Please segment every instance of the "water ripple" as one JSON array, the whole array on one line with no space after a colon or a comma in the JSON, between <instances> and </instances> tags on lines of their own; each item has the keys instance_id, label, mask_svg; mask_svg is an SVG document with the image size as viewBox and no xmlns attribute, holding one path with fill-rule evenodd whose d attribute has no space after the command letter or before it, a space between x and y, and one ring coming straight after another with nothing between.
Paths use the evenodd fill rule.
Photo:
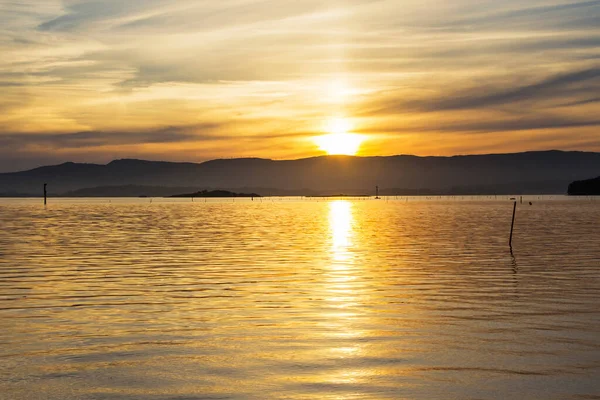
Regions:
<instances>
[{"instance_id":1,"label":"water ripple","mask_svg":"<svg viewBox=\"0 0 600 400\"><path fill-rule=\"evenodd\" d=\"M45 209L32 201L0 201L0 399L270 399L530 398L561 399L598 399L600 366L600 230L600 203L592 201L541 200L518 209L513 252L507 245L512 203L479 199L464 201L446 198L436 201L380 201L170 202L131 200L111 203L54 201Z\"/></svg>"}]
</instances>

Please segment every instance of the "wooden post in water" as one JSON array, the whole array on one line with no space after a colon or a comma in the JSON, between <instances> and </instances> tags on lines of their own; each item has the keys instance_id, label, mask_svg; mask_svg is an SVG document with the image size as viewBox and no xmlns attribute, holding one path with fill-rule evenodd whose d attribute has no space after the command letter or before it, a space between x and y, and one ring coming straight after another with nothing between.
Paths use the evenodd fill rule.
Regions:
<instances>
[{"instance_id":1,"label":"wooden post in water","mask_svg":"<svg viewBox=\"0 0 600 400\"><path fill-rule=\"evenodd\" d=\"M515 198L513 209L512 219L510 235L509 242L509 246L512 250L512 242L514 227L516 211L517 203L516 199Z\"/></svg>"},{"instance_id":2,"label":"wooden post in water","mask_svg":"<svg viewBox=\"0 0 600 400\"><path fill-rule=\"evenodd\" d=\"M47 205L47 183L44 183L44 205Z\"/></svg>"}]
</instances>

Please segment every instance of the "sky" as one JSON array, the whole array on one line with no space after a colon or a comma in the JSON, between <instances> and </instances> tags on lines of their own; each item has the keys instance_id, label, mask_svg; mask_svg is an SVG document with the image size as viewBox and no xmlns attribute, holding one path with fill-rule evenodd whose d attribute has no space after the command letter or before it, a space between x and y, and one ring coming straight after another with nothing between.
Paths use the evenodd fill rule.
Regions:
<instances>
[{"instance_id":1,"label":"sky","mask_svg":"<svg viewBox=\"0 0 600 400\"><path fill-rule=\"evenodd\" d=\"M291 159L323 155L316 139L340 126L364 139L357 154L366 156L403 154L430 155L480 154L552 149L600 151L600 1L518 0L143 0L0 0L0 170L4 172L69 161L104 163L120 158L180 161L202 161L217 158L252 157Z\"/></svg>"}]
</instances>

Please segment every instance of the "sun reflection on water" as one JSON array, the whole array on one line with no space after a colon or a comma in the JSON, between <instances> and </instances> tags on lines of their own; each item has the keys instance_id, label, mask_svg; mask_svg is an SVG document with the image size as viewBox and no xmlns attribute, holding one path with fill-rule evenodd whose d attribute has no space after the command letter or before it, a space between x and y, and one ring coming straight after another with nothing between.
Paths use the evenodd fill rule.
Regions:
<instances>
[{"instance_id":1,"label":"sun reflection on water","mask_svg":"<svg viewBox=\"0 0 600 400\"><path fill-rule=\"evenodd\" d=\"M323 313L324 328L323 332L327 345L321 352L323 358L337 361L339 367L320 376L320 382L329 385L355 385L364 383L369 378L370 372L366 369L354 366L352 360L359 359L363 356L364 349L361 339L365 334L364 329L360 329L366 317L362 309L360 267L356 262L355 248L357 239L354 227L354 203L344 200L329 202L329 221L331 245L329 271L326 276L326 306ZM347 398L344 396L336 398Z\"/></svg>"},{"instance_id":2,"label":"sun reflection on water","mask_svg":"<svg viewBox=\"0 0 600 400\"><path fill-rule=\"evenodd\" d=\"M355 272L354 257L352 253L354 236L353 223L352 202L340 200L330 203L329 217L331 236L331 262L327 276L327 299L330 308L328 325L331 330L330 334L338 339L348 339L356 336L357 332L350 328L356 314L353 309L357 304L357 299L354 291L357 279ZM348 346L343 353L347 353ZM334 349L336 352L340 349Z\"/></svg>"},{"instance_id":3,"label":"sun reflection on water","mask_svg":"<svg viewBox=\"0 0 600 400\"><path fill-rule=\"evenodd\" d=\"M353 246L354 235L353 226L352 202L340 200L330 203L329 217L331 236L331 263L329 267L330 271L328 275L328 290L330 294L328 298L333 307L341 309L351 307L354 302L354 297L352 291L354 285L357 278L353 272L354 267ZM341 318L345 315L337 315Z\"/></svg>"},{"instance_id":4,"label":"sun reflection on water","mask_svg":"<svg viewBox=\"0 0 600 400\"><path fill-rule=\"evenodd\" d=\"M344 200L330 202L330 226L332 238L332 250L333 260L339 265L343 265L351 260L351 254L349 250L352 245L352 239L353 235L352 226L353 221L352 208L352 203Z\"/></svg>"}]
</instances>

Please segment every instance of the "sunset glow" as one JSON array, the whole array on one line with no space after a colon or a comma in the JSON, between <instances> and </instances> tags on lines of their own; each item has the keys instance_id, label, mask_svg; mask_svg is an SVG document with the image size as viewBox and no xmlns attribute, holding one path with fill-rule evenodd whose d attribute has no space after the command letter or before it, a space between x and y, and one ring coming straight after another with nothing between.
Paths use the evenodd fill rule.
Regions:
<instances>
[{"instance_id":1,"label":"sunset glow","mask_svg":"<svg viewBox=\"0 0 600 400\"><path fill-rule=\"evenodd\" d=\"M282 0L275 3L250 0L199 2L193 0L153 1L30 0L4 2L0 7L0 23L6 34L0 41L0 172L60 162L108 162L117 157L197 162L222 157L251 157L293 159L328 154L393 155L397 154L436 155L473 154L552 149L600 151L597 93L600 89L597 43L600 31L593 17L600 15L599 2L515 1L383 1L305 2Z\"/></svg>"},{"instance_id":2,"label":"sunset glow","mask_svg":"<svg viewBox=\"0 0 600 400\"><path fill-rule=\"evenodd\" d=\"M350 132L352 128L351 122L347 118L337 117L329 120L326 125L325 129L329 134L319 136L314 138L315 143L318 145L319 149L325 152L329 155L356 155L359 150L361 145L366 138L362 135L354 134Z\"/></svg>"},{"instance_id":3,"label":"sunset glow","mask_svg":"<svg viewBox=\"0 0 600 400\"><path fill-rule=\"evenodd\" d=\"M361 135L346 133L334 133L318 137L315 140L321 150L325 152L329 155L356 155L364 139Z\"/></svg>"},{"instance_id":4,"label":"sunset glow","mask_svg":"<svg viewBox=\"0 0 600 400\"><path fill-rule=\"evenodd\" d=\"M600 267L600 0L0 0L0 389L0 400L61 399L412 399L598 399L600 387L597 371L600 358Z\"/></svg>"}]
</instances>

